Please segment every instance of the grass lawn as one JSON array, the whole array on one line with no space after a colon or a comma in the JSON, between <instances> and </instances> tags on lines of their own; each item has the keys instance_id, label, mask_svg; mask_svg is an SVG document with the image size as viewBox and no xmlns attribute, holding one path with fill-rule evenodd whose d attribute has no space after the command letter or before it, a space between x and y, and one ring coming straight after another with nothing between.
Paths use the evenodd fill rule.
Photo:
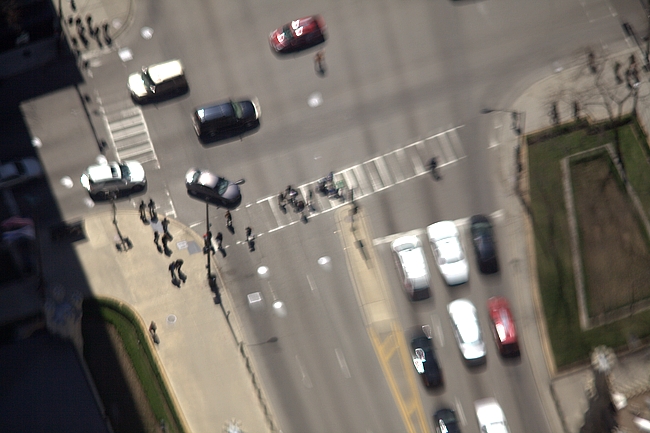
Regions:
<instances>
[{"instance_id":1,"label":"grass lawn","mask_svg":"<svg viewBox=\"0 0 650 433\"><path fill-rule=\"evenodd\" d=\"M143 344L144 339L149 339L148 331L141 328L133 312L123 305L111 300L88 299L84 301L83 314L84 357L87 363L112 426L116 433L149 432L161 432L161 420L164 420L165 432L182 432L181 423L169 391L166 387L148 344Z\"/></svg>"},{"instance_id":2,"label":"grass lawn","mask_svg":"<svg viewBox=\"0 0 650 433\"><path fill-rule=\"evenodd\" d=\"M563 192L562 177L560 162L564 157L608 143L614 143L614 132L589 133L594 129L584 128L579 130L536 142L528 147L530 194L539 285L549 333L557 367L560 368L588 360L591 350L598 345L606 345L620 349L625 348L629 338L646 338L650 336L650 311L640 313L626 319L583 332L579 325L575 282L571 257L569 230ZM619 127L622 156L630 182L638 194L646 213L650 214L650 172L644 136L635 121ZM617 230L617 227L604 227L609 230ZM589 275L585 275L588 290Z\"/></svg>"}]
</instances>

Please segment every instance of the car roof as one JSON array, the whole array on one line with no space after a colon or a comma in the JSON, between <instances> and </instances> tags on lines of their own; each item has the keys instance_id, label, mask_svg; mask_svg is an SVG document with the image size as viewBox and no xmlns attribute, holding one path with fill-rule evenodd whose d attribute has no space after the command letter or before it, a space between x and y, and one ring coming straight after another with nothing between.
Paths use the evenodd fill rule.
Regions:
<instances>
[{"instance_id":1,"label":"car roof","mask_svg":"<svg viewBox=\"0 0 650 433\"><path fill-rule=\"evenodd\" d=\"M488 308L492 320L495 324L499 338L504 343L508 343L508 342L516 339L516 330L515 325L507 299L500 297L493 297L488 300Z\"/></svg>"},{"instance_id":2,"label":"car roof","mask_svg":"<svg viewBox=\"0 0 650 433\"><path fill-rule=\"evenodd\" d=\"M199 118L203 121L208 121L216 118L234 116L234 110L232 105L232 101L228 100L207 105L203 107L197 108L196 112L197 112Z\"/></svg>"},{"instance_id":3,"label":"car roof","mask_svg":"<svg viewBox=\"0 0 650 433\"><path fill-rule=\"evenodd\" d=\"M92 182L99 182L116 178L118 178L121 176L121 172L117 163L113 162L110 163L95 165L88 167L88 173L89 177Z\"/></svg>"},{"instance_id":4,"label":"car roof","mask_svg":"<svg viewBox=\"0 0 650 433\"><path fill-rule=\"evenodd\" d=\"M437 246L441 256L449 263L456 262L463 259L464 255L460 244L457 238L453 237L442 239L436 242L436 246Z\"/></svg>"},{"instance_id":5,"label":"car roof","mask_svg":"<svg viewBox=\"0 0 650 433\"><path fill-rule=\"evenodd\" d=\"M153 65L148 68L148 74L153 82L157 84L166 80L173 77L179 76L183 74L183 68L181 62L178 60L173 60Z\"/></svg>"},{"instance_id":6,"label":"car roof","mask_svg":"<svg viewBox=\"0 0 650 433\"><path fill-rule=\"evenodd\" d=\"M427 227L427 233L430 240L436 242L441 239L455 236L457 237L459 236L459 232L454 222L452 221L441 221L436 223L432 224Z\"/></svg>"},{"instance_id":7,"label":"car roof","mask_svg":"<svg viewBox=\"0 0 650 433\"><path fill-rule=\"evenodd\" d=\"M505 421L505 417L503 411L500 406L494 398L487 398L478 400L474 403L477 416L481 423L486 424L497 423Z\"/></svg>"},{"instance_id":8,"label":"car roof","mask_svg":"<svg viewBox=\"0 0 650 433\"><path fill-rule=\"evenodd\" d=\"M209 188L214 188L217 184L220 178L216 175L208 171L200 171L200 174L198 178L196 183L200 184Z\"/></svg>"}]
</instances>

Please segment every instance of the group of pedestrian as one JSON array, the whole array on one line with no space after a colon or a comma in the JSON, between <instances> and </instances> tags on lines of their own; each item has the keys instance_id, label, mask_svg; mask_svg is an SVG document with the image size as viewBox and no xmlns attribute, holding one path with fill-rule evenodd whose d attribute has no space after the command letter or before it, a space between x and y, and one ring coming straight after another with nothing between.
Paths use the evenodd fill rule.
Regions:
<instances>
[{"instance_id":1,"label":"group of pedestrian","mask_svg":"<svg viewBox=\"0 0 650 433\"><path fill-rule=\"evenodd\" d=\"M291 206L295 213L301 213L301 219L304 223L309 222L306 213L307 208L311 213L316 210L313 204L313 193L310 188L306 202L300 195L300 193L289 184L285 190L286 191L281 191L278 196L278 206L285 215L287 212L287 205Z\"/></svg>"},{"instance_id":2,"label":"group of pedestrian","mask_svg":"<svg viewBox=\"0 0 650 433\"><path fill-rule=\"evenodd\" d=\"M182 259L178 259L175 261L171 262L168 268L171 274L172 284L179 288L181 287L181 283L185 283L187 279L187 275L182 272L181 268L184 262Z\"/></svg>"},{"instance_id":3,"label":"group of pedestrian","mask_svg":"<svg viewBox=\"0 0 650 433\"><path fill-rule=\"evenodd\" d=\"M79 40L85 49L88 48L90 41L86 34L88 32L89 37L95 40L100 49L101 49L105 43L108 46L112 45L112 38L109 34L109 24L106 22L99 25L94 25L92 16L87 14L84 21L80 16L76 17L70 16L68 19L68 25L72 27L73 23L76 27L77 37L71 37L71 42L75 50L79 51Z\"/></svg>"},{"instance_id":4,"label":"group of pedestrian","mask_svg":"<svg viewBox=\"0 0 650 433\"><path fill-rule=\"evenodd\" d=\"M225 259L227 253L223 245L223 234L219 231L214 238L216 241L216 250L212 241L213 237L213 234L209 229L203 236L204 241L203 254L211 254L215 255L218 250ZM246 242L251 252L255 251L255 237L252 233L252 228L247 226L245 230L246 238ZM232 216L229 210L225 213L226 227L231 234L235 234L235 230L232 221Z\"/></svg>"},{"instance_id":5,"label":"group of pedestrian","mask_svg":"<svg viewBox=\"0 0 650 433\"><path fill-rule=\"evenodd\" d=\"M139 207L140 218L144 225L150 224L147 218L147 209L148 207L150 220L154 223L158 221L155 202L151 198L147 206L144 201L145 200L141 200Z\"/></svg>"}]
</instances>

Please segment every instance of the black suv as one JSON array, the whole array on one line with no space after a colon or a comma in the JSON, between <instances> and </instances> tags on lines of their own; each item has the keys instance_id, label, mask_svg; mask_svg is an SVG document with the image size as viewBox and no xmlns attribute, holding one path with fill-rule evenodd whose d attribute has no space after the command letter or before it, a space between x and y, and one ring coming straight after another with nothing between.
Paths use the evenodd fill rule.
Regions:
<instances>
[{"instance_id":1,"label":"black suv","mask_svg":"<svg viewBox=\"0 0 650 433\"><path fill-rule=\"evenodd\" d=\"M499 272L499 268L494 237L493 229L492 225L486 216L482 215L476 215L471 217L470 222L470 229L477 260L480 272L487 274Z\"/></svg>"},{"instance_id":2,"label":"black suv","mask_svg":"<svg viewBox=\"0 0 650 433\"><path fill-rule=\"evenodd\" d=\"M236 137L240 137L257 129L260 125L260 110L258 100L227 101L213 104L196 109L193 114L193 120L195 131L200 140L204 142L221 140Z\"/></svg>"}]
</instances>

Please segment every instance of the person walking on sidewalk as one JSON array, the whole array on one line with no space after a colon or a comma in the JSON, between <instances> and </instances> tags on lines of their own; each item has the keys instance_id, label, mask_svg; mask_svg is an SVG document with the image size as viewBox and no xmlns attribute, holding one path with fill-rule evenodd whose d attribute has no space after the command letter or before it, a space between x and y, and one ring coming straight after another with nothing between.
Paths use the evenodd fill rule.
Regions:
<instances>
[{"instance_id":1,"label":"person walking on sidewalk","mask_svg":"<svg viewBox=\"0 0 650 433\"><path fill-rule=\"evenodd\" d=\"M165 217L161 222L161 223L163 230L165 236L167 236L169 241L173 240L173 236L169 233L168 229L169 225L169 220Z\"/></svg>"},{"instance_id":2,"label":"person walking on sidewalk","mask_svg":"<svg viewBox=\"0 0 650 433\"><path fill-rule=\"evenodd\" d=\"M150 218L152 222L156 222L158 220L156 212L156 206L154 201L152 200L154 199L150 199L148 205L150 216Z\"/></svg>"},{"instance_id":3,"label":"person walking on sidewalk","mask_svg":"<svg viewBox=\"0 0 650 433\"><path fill-rule=\"evenodd\" d=\"M144 200L141 200L139 207L140 218L141 220L144 224L148 224L148 221L146 215L146 206Z\"/></svg>"},{"instance_id":4,"label":"person walking on sidewalk","mask_svg":"<svg viewBox=\"0 0 650 433\"><path fill-rule=\"evenodd\" d=\"M181 284L181 282L177 277L175 272L176 268L176 262L174 261L175 262L171 262L168 268L171 274L172 279L171 281L173 285L179 288L180 288Z\"/></svg>"},{"instance_id":5,"label":"person walking on sidewalk","mask_svg":"<svg viewBox=\"0 0 650 433\"><path fill-rule=\"evenodd\" d=\"M183 259L179 259L174 262L174 264L175 268L178 274L179 279L184 283L186 282L187 278L186 274L184 274L181 270L181 268L184 263Z\"/></svg>"},{"instance_id":6,"label":"person walking on sidewalk","mask_svg":"<svg viewBox=\"0 0 650 433\"><path fill-rule=\"evenodd\" d=\"M163 253L163 249L159 243L159 237L160 239L159 233L160 232L156 231L154 233L154 242L156 246L159 253Z\"/></svg>"}]
</instances>

